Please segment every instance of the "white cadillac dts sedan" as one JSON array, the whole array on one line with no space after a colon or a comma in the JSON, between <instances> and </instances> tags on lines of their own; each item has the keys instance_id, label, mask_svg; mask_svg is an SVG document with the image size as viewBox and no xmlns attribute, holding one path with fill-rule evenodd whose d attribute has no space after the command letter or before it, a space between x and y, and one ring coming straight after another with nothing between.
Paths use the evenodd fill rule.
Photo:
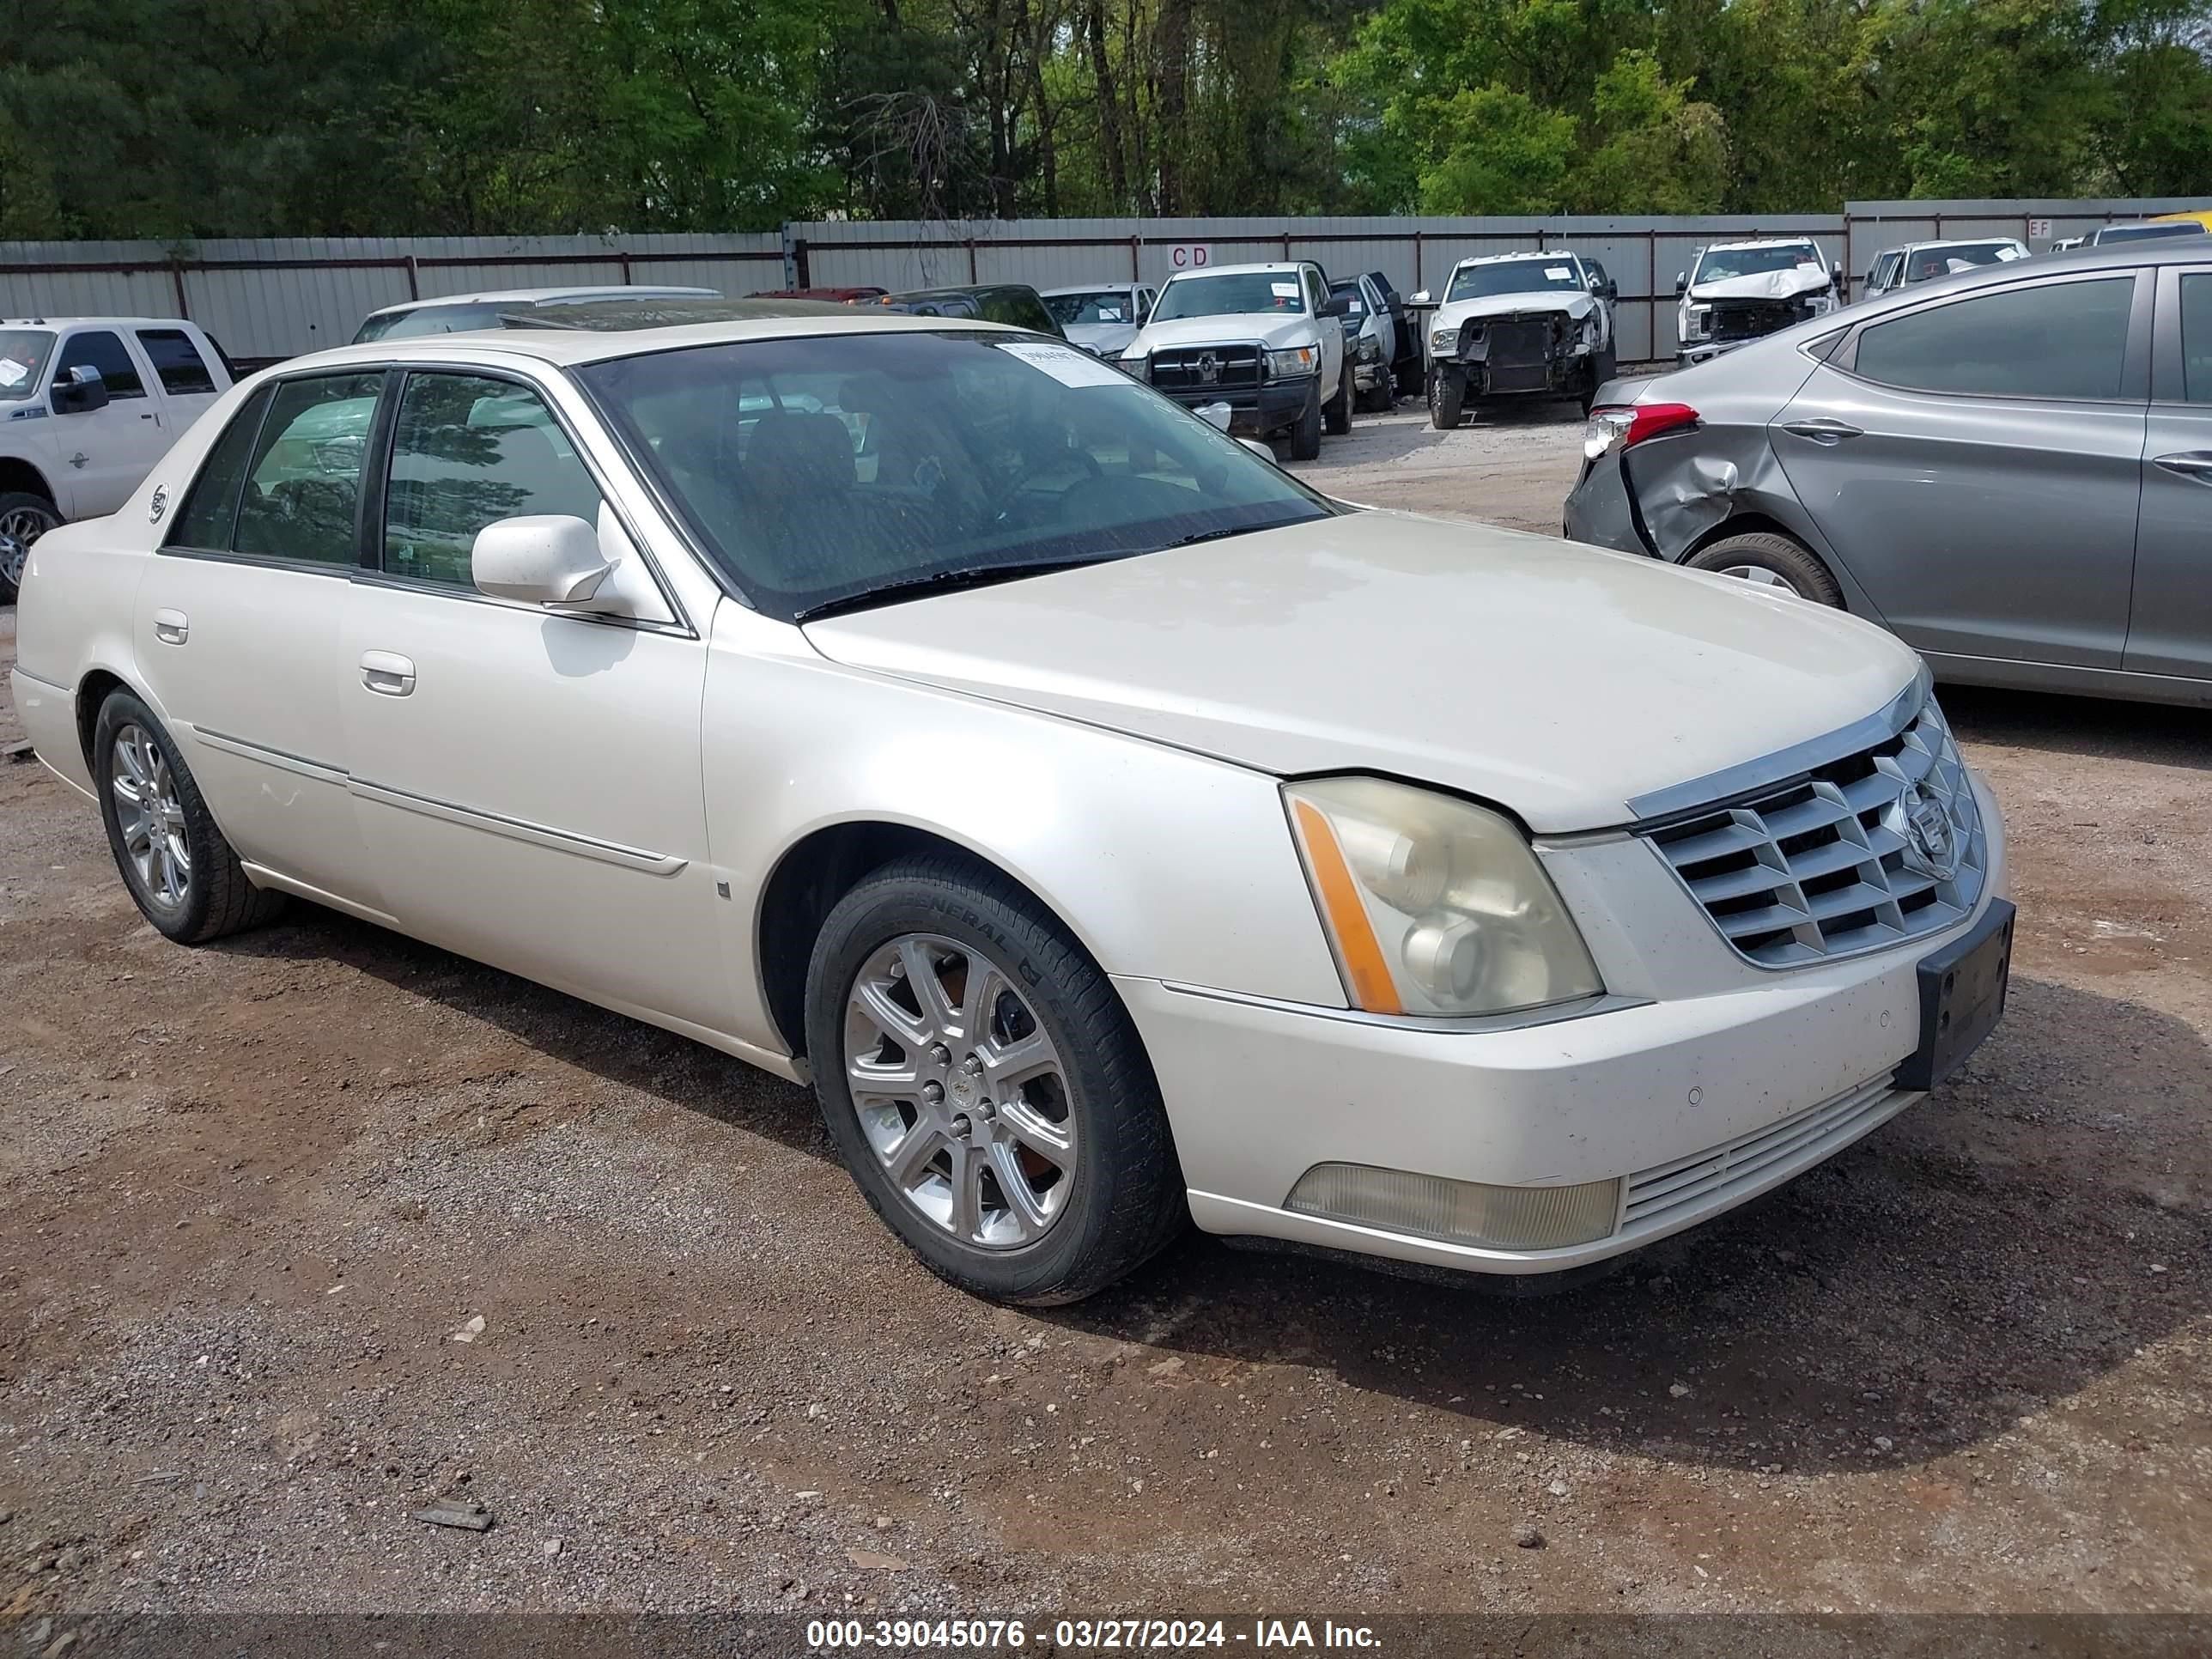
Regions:
<instances>
[{"instance_id":1,"label":"white cadillac dts sedan","mask_svg":"<svg viewBox=\"0 0 2212 1659\"><path fill-rule=\"evenodd\" d=\"M402 931L692 1037L814 1090L861 1193L928 1266L974 1292L1027 1304L1077 1298L1127 1273L1183 1225L1436 1267L1522 1275L1584 1267L1681 1230L1791 1178L1912 1103L1985 1036L2002 1008L2012 927L1998 809L1960 759L1916 659L1888 635L1836 611L1650 561L1332 502L1118 370L1034 334L944 319L824 315L620 332L521 331L380 342L287 362L226 394L114 517L55 530L31 550L13 690L40 757L99 807L122 879L153 927L188 945L270 921L289 894Z\"/></svg>"}]
</instances>

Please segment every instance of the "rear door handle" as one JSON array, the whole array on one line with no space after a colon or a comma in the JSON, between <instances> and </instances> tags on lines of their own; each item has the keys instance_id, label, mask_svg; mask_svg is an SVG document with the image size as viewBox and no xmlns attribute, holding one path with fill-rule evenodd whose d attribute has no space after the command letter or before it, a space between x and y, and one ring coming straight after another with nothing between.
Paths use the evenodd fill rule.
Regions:
<instances>
[{"instance_id":1,"label":"rear door handle","mask_svg":"<svg viewBox=\"0 0 2212 1659\"><path fill-rule=\"evenodd\" d=\"M2212 485L2212 452L2194 452L2169 454L2156 458L2154 464L2170 471Z\"/></svg>"},{"instance_id":2,"label":"rear door handle","mask_svg":"<svg viewBox=\"0 0 2212 1659\"><path fill-rule=\"evenodd\" d=\"M1832 446L1849 438L1863 435L1863 429L1847 422L1826 417L1784 423L1783 430L1816 442Z\"/></svg>"},{"instance_id":3,"label":"rear door handle","mask_svg":"<svg viewBox=\"0 0 2212 1659\"><path fill-rule=\"evenodd\" d=\"M364 683L371 691L391 696L410 696L416 684L415 664L406 656L380 649L363 652L360 663Z\"/></svg>"},{"instance_id":4,"label":"rear door handle","mask_svg":"<svg viewBox=\"0 0 2212 1659\"><path fill-rule=\"evenodd\" d=\"M187 642L189 629L188 617L184 612L163 607L154 611L152 617L153 629L157 641L166 644L181 646Z\"/></svg>"}]
</instances>

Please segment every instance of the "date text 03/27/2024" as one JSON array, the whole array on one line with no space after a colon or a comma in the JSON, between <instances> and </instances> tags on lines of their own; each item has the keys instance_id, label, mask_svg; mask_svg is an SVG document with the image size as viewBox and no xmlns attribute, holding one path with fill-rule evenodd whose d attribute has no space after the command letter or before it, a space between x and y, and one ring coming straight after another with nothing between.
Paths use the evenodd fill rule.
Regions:
<instances>
[{"instance_id":1,"label":"date text 03/27/2024","mask_svg":"<svg viewBox=\"0 0 2212 1659\"><path fill-rule=\"evenodd\" d=\"M1378 1650L1382 1644L1371 1626L1323 1620L1255 1618L1242 1627L1222 1620L1059 1619L1049 1627L1050 1649L1063 1651L1165 1651L1237 1646L1286 1653L1333 1650ZM1019 1650L1035 1640L1042 1646L1048 1634L1042 1626L1033 1633L1021 1620L810 1620L805 1633L808 1649L823 1654L842 1650Z\"/></svg>"}]
</instances>

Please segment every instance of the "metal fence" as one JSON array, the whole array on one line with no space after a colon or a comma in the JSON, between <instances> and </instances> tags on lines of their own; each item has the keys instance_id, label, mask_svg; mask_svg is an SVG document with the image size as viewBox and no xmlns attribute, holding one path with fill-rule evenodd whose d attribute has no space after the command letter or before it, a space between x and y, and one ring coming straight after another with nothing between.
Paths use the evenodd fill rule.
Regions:
<instances>
[{"instance_id":1,"label":"metal fence","mask_svg":"<svg viewBox=\"0 0 2212 1659\"><path fill-rule=\"evenodd\" d=\"M279 358L348 340L368 311L401 301L486 289L639 282L707 287L731 295L788 286L912 288L995 281L1025 282L1040 288L1132 280L1156 282L1191 264L1310 258L1335 275L1380 269L1405 294L1440 286L1458 258L1522 249L1571 248L1603 264L1619 286L1619 355L1624 362L1668 358L1674 351L1674 281L1706 243L1771 236L1810 236L1857 282L1881 249L1908 241L1955 236L2014 236L2039 250L2110 222L2198 205L2180 200L1873 202L1850 204L1844 213L1760 216L1100 219L972 222L814 222L759 234L516 238L294 239L172 246L145 242L0 244L0 315L185 315L200 323L241 361Z\"/></svg>"}]
</instances>

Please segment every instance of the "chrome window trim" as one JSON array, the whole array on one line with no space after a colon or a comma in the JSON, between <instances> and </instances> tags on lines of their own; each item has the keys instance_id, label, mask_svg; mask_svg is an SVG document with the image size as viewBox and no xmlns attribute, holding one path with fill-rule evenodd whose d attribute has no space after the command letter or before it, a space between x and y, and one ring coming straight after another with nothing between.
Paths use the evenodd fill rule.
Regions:
<instances>
[{"instance_id":1,"label":"chrome window trim","mask_svg":"<svg viewBox=\"0 0 2212 1659\"><path fill-rule=\"evenodd\" d=\"M1666 820L1687 813L1711 811L1739 797L1772 789L1814 768L1836 762L1896 736L1912 722L1932 690L1932 674L1923 665L1911 681L1881 708L1838 730L1805 741L1760 758L1633 798L1627 802L1636 834L1662 827Z\"/></svg>"}]
</instances>

